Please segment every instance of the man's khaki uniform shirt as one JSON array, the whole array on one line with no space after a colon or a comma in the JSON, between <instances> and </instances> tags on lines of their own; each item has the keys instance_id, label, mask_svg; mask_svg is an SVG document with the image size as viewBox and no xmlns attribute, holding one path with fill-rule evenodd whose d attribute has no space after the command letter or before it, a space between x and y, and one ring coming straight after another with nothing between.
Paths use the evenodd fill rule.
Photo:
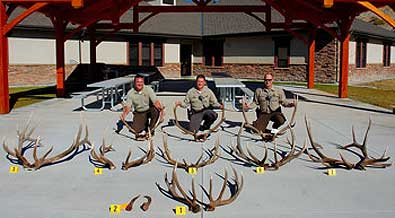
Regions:
<instances>
[{"instance_id":1,"label":"man's khaki uniform shirt","mask_svg":"<svg viewBox=\"0 0 395 218\"><path fill-rule=\"evenodd\" d=\"M217 99L212 91L206 86L205 85L201 91L200 91L194 87L194 88L189 89L187 93L183 102L181 102L181 106L184 108L188 107L190 104L193 111L200 111L204 109L208 108L211 106L215 108L221 107L220 106L220 105L217 100Z\"/></svg>"},{"instance_id":2,"label":"man's khaki uniform shirt","mask_svg":"<svg viewBox=\"0 0 395 218\"><path fill-rule=\"evenodd\" d=\"M134 88L130 90L127 94L126 103L126 105L130 106L135 109L133 110L139 112L144 112L149 110L150 106L151 105L158 100L157 97L151 87L144 86L142 90L138 93Z\"/></svg>"},{"instance_id":3,"label":"man's khaki uniform shirt","mask_svg":"<svg viewBox=\"0 0 395 218\"><path fill-rule=\"evenodd\" d=\"M286 99L283 89L276 87L272 87L271 89L265 88L260 88L256 89L254 96L254 101L251 103L250 108L255 108L253 107L259 106L261 112L264 113L270 113L277 110L280 106L281 105L285 107L289 107L292 103Z\"/></svg>"}]
</instances>

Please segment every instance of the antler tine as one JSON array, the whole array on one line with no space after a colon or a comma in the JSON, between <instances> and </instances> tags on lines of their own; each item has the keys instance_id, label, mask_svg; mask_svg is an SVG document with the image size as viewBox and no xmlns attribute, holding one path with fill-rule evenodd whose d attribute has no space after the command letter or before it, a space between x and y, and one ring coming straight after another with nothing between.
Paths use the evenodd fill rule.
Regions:
<instances>
[{"instance_id":1,"label":"antler tine","mask_svg":"<svg viewBox=\"0 0 395 218\"><path fill-rule=\"evenodd\" d=\"M244 105L246 102L246 98L247 97L243 96L242 101L243 106L242 111L242 113L244 120L245 123L250 124L250 123L247 118L246 111L244 109Z\"/></svg>"},{"instance_id":2,"label":"antler tine","mask_svg":"<svg viewBox=\"0 0 395 218\"><path fill-rule=\"evenodd\" d=\"M147 140L149 145L146 154L139 158L130 162L129 161L131 155L131 151L129 150L128 154L125 160L122 164L122 170L126 170L132 167L134 167L146 164L150 162L154 158L155 154L155 149L152 140L152 138Z\"/></svg>"},{"instance_id":3,"label":"antler tine","mask_svg":"<svg viewBox=\"0 0 395 218\"><path fill-rule=\"evenodd\" d=\"M321 159L328 158L317 148L317 144L319 147L323 147L322 146L314 142L312 135L311 128L309 123L307 119L307 117L305 117L305 121L307 130L308 136L309 139L313 149Z\"/></svg>"},{"instance_id":4,"label":"antler tine","mask_svg":"<svg viewBox=\"0 0 395 218\"><path fill-rule=\"evenodd\" d=\"M205 206L205 210L210 211L214 211L216 207L226 205L231 203L237 198L241 191L243 186L244 181L242 175L240 182L238 179L238 175L235 169L232 166L232 169L234 173L234 179L235 185L234 183L235 189L235 193L231 193L230 197L227 199L223 200L222 198L225 191L226 187L229 182L228 179L227 171L225 168L224 182L221 188L218 198L215 200L213 200L211 191L209 190L209 197L210 203L206 204L204 204ZM212 188L212 180L210 177L210 189Z\"/></svg>"},{"instance_id":5,"label":"antler tine","mask_svg":"<svg viewBox=\"0 0 395 218\"><path fill-rule=\"evenodd\" d=\"M317 158L321 163L327 167L334 167L345 166L347 170L348 169L353 169L351 168L350 167L350 163L346 162L348 161L340 160L336 159L325 156L317 147L315 142L313 140L311 131L310 126L308 122L306 116L305 119L308 135L309 138L313 149L319 157L320 158ZM316 162L318 160L315 160L310 154L309 156L312 160Z\"/></svg>"},{"instance_id":6,"label":"antler tine","mask_svg":"<svg viewBox=\"0 0 395 218\"><path fill-rule=\"evenodd\" d=\"M200 159L196 164L196 168L197 166L198 168L206 166L213 163L217 160L218 160L219 156L219 139L218 137L215 143L214 148L210 150L211 156L210 154L210 158L205 161L201 162L200 163ZM202 154L203 156L203 153Z\"/></svg>"},{"instance_id":7,"label":"antler tine","mask_svg":"<svg viewBox=\"0 0 395 218\"><path fill-rule=\"evenodd\" d=\"M116 167L114 163L109 159L104 156L105 155L104 148L102 154L101 148L102 148L106 145L103 145L99 148L100 152L98 155L95 150L96 150L94 146L92 148L90 153L93 160L98 162L104 165L104 167L109 168L111 170L115 169Z\"/></svg>"},{"instance_id":8,"label":"antler tine","mask_svg":"<svg viewBox=\"0 0 395 218\"><path fill-rule=\"evenodd\" d=\"M249 159L245 153L244 152L241 146L241 134L245 125L245 123L243 122L238 132L236 144L236 154L240 157L246 160L248 160Z\"/></svg>"},{"instance_id":9,"label":"antler tine","mask_svg":"<svg viewBox=\"0 0 395 218\"><path fill-rule=\"evenodd\" d=\"M131 211L133 208L134 203L140 196L140 194L131 199L127 206L126 206L125 210L127 211Z\"/></svg>"},{"instance_id":10,"label":"antler tine","mask_svg":"<svg viewBox=\"0 0 395 218\"><path fill-rule=\"evenodd\" d=\"M268 150L267 146L264 143L265 153L263 159L261 160L258 159L249 148L248 142L246 145L247 153L249 154L250 158L248 158L248 160L259 166L264 166L265 161L267 160L267 156Z\"/></svg>"},{"instance_id":11,"label":"antler tine","mask_svg":"<svg viewBox=\"0 0 395 218\"><path fill-rule=\"evenodd\" d=\"M205 133L207 136L218 129L225 120L225 109L224 106L221 110L221 114L222 113L220 121L212 128L209 129L207 133Z\"/></svg>"},{"instance_id":12,"label":"antler tine","mask_svg":"<svg viewBox=\"0 0 395 218\"><path fill-rule=\"evenodd\" d=\"M150 205L152 201L152 198L150 196L146 195L143 197L147 199L147 202L144 202L140 207L143 211L147 211L148 210Z\"/></svg>"},{"instance_id":13,"label":"antler tine","mask_svg":"<svg viewBox=\"0 0 395 218\"><path fill-rule=\"evenodd\" d=\"M196 193L195 191L194 182L194 178L192 178L192 199L188 196L179 183L176 172L177 167L177 163L175 166L174 164L172 175L172 184L174 184L180 192L183 197L187 203L189 207L189 210L193 212L194 213L196 213L200 211L200 207L197 203Z\"/></svg>"},{"instance_id":14,"label":"antler tine","mask_svg":"<svg viewBox=\"0 0 395 218\"><path fill-rule=\"evenodd\" d=\"M294 97L295 103L294 110L293 110L290 121L287 123L289 124L279 130L276 134L273 135L273 138L277 138L275 137L283 135L288 129L289 129L293 128L295 125L295 119L297 110L298 100L298 96L297 94L295 99Z\"/></svg>"},{"instance_id":15,"label":"antler tine","mask_svg":"<svg viewBox=\"0 0 395 218\"><path fill-rule=\"evenodd\" d=\"M169 164L174 165L178 162L171 157L171 153L168 147L168 143L167 140L168 138L167 133L164 133L163 136L163 142L164 154L164 158ZM182 168L185 168L185 166L181 164L182 166L178 165ZM178 164L180 164L179 162Z\"/></svg>"},{"instance_id":16,"label":"antler tine","mask_svg":"<svg viewBox=\"0 0 395 218\"><path fill-rule=\"evenodd\" d=\"M196 132L193 132L188 130L181 126L181 125L178 120L177 113L176 111L178 106L176 104L173 109L175 121L175 125L182 130L185 134L189 134L195 137L195 141L196 139Z\"/></svg>"}]
</instances>

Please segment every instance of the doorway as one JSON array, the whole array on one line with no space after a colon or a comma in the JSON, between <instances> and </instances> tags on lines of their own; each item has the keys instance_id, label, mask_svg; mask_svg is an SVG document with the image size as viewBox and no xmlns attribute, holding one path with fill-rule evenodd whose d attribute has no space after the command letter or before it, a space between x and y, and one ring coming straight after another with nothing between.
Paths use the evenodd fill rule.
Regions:
<instances>
[{"instance_id":1,"label":"doorway","mask_svg":"<svg viewBox=\"0 0 395 218\"><path fill-rule=\"evenodd\" d=\"M181 71L181 76L191 76L192 65L191 61L192 63L191 55L192 57L192 45L186 44L181 44L180 49L180 53Z\"/></svg>"}]
</instances>

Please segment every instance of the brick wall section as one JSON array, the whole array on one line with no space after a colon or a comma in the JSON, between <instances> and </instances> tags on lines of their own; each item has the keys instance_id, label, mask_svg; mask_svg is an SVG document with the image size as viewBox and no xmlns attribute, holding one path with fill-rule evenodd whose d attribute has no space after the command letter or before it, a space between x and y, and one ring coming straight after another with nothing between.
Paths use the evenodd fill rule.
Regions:
<instances>
[{"instance_id":1,"label":"brick wall section","mask_svg":"<svg viewBox=\"0 0 395 218\"><path fill-rule=\"evenodd\" d=\"M315 82L330 83L336 82L336 45L337 41L326 34L318 34L316 39L315 70Z\"/></svg>"},{"instance_id":2,"label":"brick wall section","mask_svg":"<svg viewBox=\"0 0 395 218\"><path fill-rule=\"evenodd\" d=\"M160 67L158 67L159 72L166 78L180 78L181 76L181 68L179 63L171 63L169 64L165 64L164 66Z\"/></svg>"},{"instance_id":3,"label":"brick wall section","mask_svg":"<svg viewBox=\"0 0 395 218\"><path fill-rule=\"evenodd\" d=\"M199 74L203 74L207 76L211 76L211 72L226 72L235 78L258 79L263 79L263 77L266 72L273 72L277 81L306 81L306 75L307 65L292 65L288 68L284 69L274 69L273 65L253 64L225 64L220 67L211 67L205 66L201 64L193 64L193 74L195 75Z\"/></svg>"},{"instance_id":4,"label":"brick wall section","mask_svg":"<svg viewBox=\"0 0 395 218\"><path fill-rule=\"evenodd\" d=\"M367 64L367 68L356 68L355 65L350 65L349 68L349 79L350 83L354 83L371 81L378 80L387 79L391 79L395 78L395 64L391 64L391 66L389 67L384 67L383 64Z\"/></svg>"},{"instance_id":5,"label":"brick wall section","mask_svg":"<svg viewBox=\"0 0 395 218\"><path fill-rule=\"evenodd\" d=\"M9 75L8 73L9 81L9 86L35 86L56 85L56 65L9 65ZM66 75L66 79L70 75L76 66L77 65L65 65Z\"/></svg>"}]
</instances>

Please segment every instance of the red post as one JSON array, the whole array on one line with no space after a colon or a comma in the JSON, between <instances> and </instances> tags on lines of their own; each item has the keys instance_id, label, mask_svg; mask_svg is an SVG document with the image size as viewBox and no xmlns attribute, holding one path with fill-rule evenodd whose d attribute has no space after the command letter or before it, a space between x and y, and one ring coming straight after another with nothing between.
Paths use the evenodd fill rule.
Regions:
<instances>
[{"instance_id":1,"label":"red post","mask_svg":"<svg viewBox=\"0 0 395 218\"><path fill-rule=\"evenodd\" d=\"M153 60L155 60L154 51L154 44L152 41L150 44L150 65L153 66L155 65L155 61Z\"/></svg>"},{"instance_id":2,"label":"red post","mask_svg":"<svg viewBox=\"0 0 395 218\"><path fill-rule=\"evenodd\" d=\"M6 8L3 2L0 2L0 114L4 114L9 113L10 109L9 100L9 95L8 72L8 39L7 35L4 33L3 28L6 24L7 20Z\"/></svg>"},{"instance_id":3,"label":"red post","mask_svg":"<svg viewBox=\"0 0 395 218\"><path fill-rule=\"evenodd\" d=\"M57 97L65 97L66 92L65 89L65 70L64 51L65 53L64 44L64 30L65 28L62 20L57 18L56 17L55 23L56 43L56 78L57 82L56 93Z\"/></svg>"},{"instance_id":4,"label":"red post","mask_svg":"<svg viewBox=\"0 0 395 218\"><path fill-rule=\"evenodd\" d=\"M339 87L338 94L339 98L347 98L348 96L348 80L349 60L349 47L350 33L346 33L346 35L341 37L340 54L340 74Z\"/></svg>"},{"instance_id":5,"label":"red post","mask_svg":"<svg viewBox=\"0 0 395 218\"><path fill-rule=\"evenodd\" d=\"M309 89L313 89L314 87L315 68L315 56L316 38L316 30L313 30L311 34L309 42L308 63L308 75L307 88Z\"/></svg>"}]
</instances>

